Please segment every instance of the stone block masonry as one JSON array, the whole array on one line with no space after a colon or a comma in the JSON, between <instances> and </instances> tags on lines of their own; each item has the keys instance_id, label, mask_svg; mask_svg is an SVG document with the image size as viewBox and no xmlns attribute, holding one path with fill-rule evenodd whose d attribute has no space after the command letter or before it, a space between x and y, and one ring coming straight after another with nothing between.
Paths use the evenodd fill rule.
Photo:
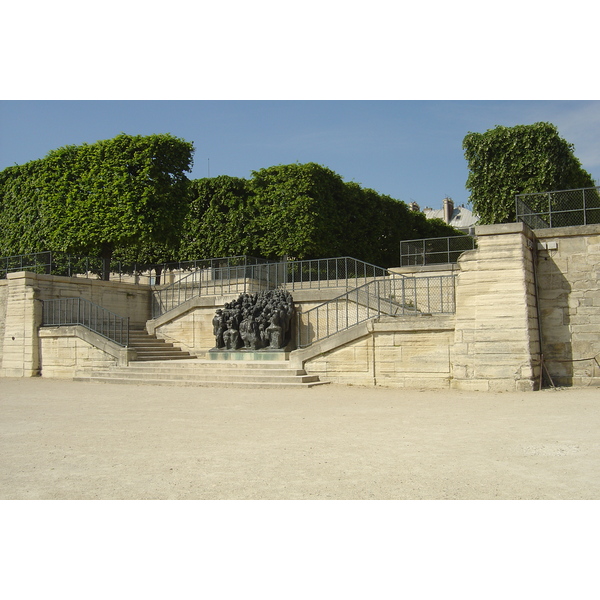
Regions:
<instances>
[{"instance_id":1,"label":"stone block masonry","mask_svg":"<svg viewBox=\"0 0 600 600\"><path fill-rule=\"evenodd\" d=\"M600 224L586 226L536 230L535 234L540 242L538 276L540 287L540 307L542 315L542 347L547 367L556 385L600 385Z\"/></svg>"},{"instance_id":2,"label":"stone block masonry","mask_svg":"<svg viewBox=\"0 0 600 600\"><path fill-rule=\"evenodd\" d=\"M536 389L539 372L539 342L533 264L534 235L523 223L513 224L484 226L476 228L478 249L465 252L459 259L459 272L456 291L456 309L454 342L452 350L452 388L479 391L523 391Z\"/></svg>"}]
</instances>

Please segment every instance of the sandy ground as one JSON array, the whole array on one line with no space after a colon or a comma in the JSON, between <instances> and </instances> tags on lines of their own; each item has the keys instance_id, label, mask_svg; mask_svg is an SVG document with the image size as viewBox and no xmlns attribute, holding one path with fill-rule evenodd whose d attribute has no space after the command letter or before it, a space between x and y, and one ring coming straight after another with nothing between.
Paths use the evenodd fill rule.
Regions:
<instances>
[{"instance_id":1,"label":"sandy ground","mask_svg":"<svg viewBox=\"0 0 600 600\"><path fill-rule=\"evenodd\" d=\"M600 499L600 388L546 390L541 392L491 394L392 390L328 385L295 391L168 387L80 383L38 379L0 379L0 499L391 499Z\"/></svg>"}]
</instances>

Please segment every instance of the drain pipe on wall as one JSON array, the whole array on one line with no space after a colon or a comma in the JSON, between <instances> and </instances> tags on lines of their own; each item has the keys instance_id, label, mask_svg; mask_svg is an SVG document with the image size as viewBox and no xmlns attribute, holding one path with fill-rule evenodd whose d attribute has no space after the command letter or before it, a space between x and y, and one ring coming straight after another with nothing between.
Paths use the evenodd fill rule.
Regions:
<instances>
[{"instance_id":1,"label":"drain pipe on wall","mask_svg":"<svg viewBox=\"0 0 600 600\"><path fill-rule=\"evenodd\" d=\"M551 376L544 362L542 326L542 322L539 295L538 270L538 263L539 257L537 245L537 238L534 240L528 240L528 245L532 254L532 267L534 279L534 294L536 305L536 310L538 326L540 371L539 378L539 391L542 391L543 381L543 372L545 371L548 378L553 388L556 388Z\"/></svg>"}]
</instances>

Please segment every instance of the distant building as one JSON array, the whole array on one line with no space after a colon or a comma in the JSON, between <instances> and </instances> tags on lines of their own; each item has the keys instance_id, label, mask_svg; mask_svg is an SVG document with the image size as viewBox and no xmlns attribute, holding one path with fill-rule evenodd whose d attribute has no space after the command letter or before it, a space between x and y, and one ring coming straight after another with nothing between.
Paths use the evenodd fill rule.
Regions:
<instances>
[{"instance_id":1,"label":"distant building","mask_svg":"<svg viewBox=\"0 0 600 600\"><path fill-rule=\"evenodd\" d=\"M455 207L452 199L448 197L443 199L443 205L442 209L434 209L427 207L422 211L427 219L437 218L442 220L447 224L467 234L473 235L475 226L480 218L463 205ZM412 210L419 210L418 204L414 202L409 205Z\"/></svg>"}]
</instances>

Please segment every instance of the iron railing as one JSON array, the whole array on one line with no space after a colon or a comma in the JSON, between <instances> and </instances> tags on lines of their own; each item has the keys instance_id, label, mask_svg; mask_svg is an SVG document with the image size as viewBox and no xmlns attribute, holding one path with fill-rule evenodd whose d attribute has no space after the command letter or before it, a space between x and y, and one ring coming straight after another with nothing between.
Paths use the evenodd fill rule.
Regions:
<instances>
[{"instance_id":1,"label":"iron railing","mask_svg":"<svg viewBox=\"0 0 600 600\"><path fill-rule=\"evenodd\" d=\"M8 272L24 271L70 277L99 278L104 270L104 259L98 257L80 256L48 251L49 252L31 253L0 258L0 278L4 278ZM238 256L234 257L158 263L131 263L114 259L109 262L109 271L112 276L116 276L119 280L136 275L146 274L149 279L156 279L167 273L179 274L200 269L215 269L218 277L218 269L225 266L261 264L271 262L266 259L257 258L248 256Z\"/></svg>"},{"instance_id":2,"label":"iron railing","mask_svg":"<svg viewBox=\"0 0 600 600\"><path fill-rule=\"evenodd\" d=\"M516 222L525 222L532 229L554 228L558 227L575 226L600 223L600 187L595 187L538 193L522 194L516 196L515 200Z\"/></svg>"},{"instance_id":3,"label":"iron railing","mask_svg":"<svg viewBox=\"0 0 600 600\"><path fill-rule=\"evenodd\" d=\"M216 268L200 269L184 275L171 284L153 289L152 316L156 318L177 307L195 297L203 295L227 295L245 293L254 293L280 288L292 291L303 289L319 289L337 287L347 289L357 287L375 278L388 276L388 270L350 257L296 261L267 262L261 263L223 266ZM224 261L228 259L218 259Z\"/></svg>"},{"instance_id":4,"label":"iron railing","mask_svg":"<svg viewBox=\"0 0 600 600\"><path fill-rule=\"evenodd\" d=\"M37 273L47 274L51 272L52 256L52 252L42 252L38 253L34 253L4 257L0 258L0 278L5 278L8 273L23 271L33 271Z\"/></svg>"},{"instance_id":5,"label":"iron railing","mask_svg":"<svg viewBox=\"0 0 600 600\"><path fill-rule=\"evenodd\" d=\"M129 347L129 317L122 317L88 300L77 298L66 298L43 300L43 312L42 323L43 327L80 325L124 347Z\"/></svg>"},{"instance_id":6,"label":"iron railing","mask_svg":"<svg viewBox=\"0 0 600 600\"><path fill-rule=\"evenodd\" d=\"M337 297L306 312L298 314L297 339L297 348L303 348L375 317L455 313L455 275L419 277L393 276L372 281Z\"/></svg>"},{"instance_id":7,"label":"iron railing","mask_svg":"<svg viewBox=\"0 0 600 600\"><path fill-rule=\"evenodd\" d=\"M474 249L476 246L476 239L465 234L460 236L456 236L410 240L400 242L400 266L426 265L437 264L456 263L460 255L465 251Z\"/></svg>"},{"instance_id":8,"label":"iron railing","mask_svg":"<svg viewBox=\"0 0 600 600\"><path fill-rule=\"evenodd\" d=\"M96 279L101 277L104 269L104 260L100 257L79 256L58 252L47 252L31 253L0 258L0 279L6 277L7 273L22 271L27 271L39 274ZM117 275L119 279L125 276L154 268L154 265L130 264L113 259L109 264L109 273Z\"/></svg>"}]
</instances>

